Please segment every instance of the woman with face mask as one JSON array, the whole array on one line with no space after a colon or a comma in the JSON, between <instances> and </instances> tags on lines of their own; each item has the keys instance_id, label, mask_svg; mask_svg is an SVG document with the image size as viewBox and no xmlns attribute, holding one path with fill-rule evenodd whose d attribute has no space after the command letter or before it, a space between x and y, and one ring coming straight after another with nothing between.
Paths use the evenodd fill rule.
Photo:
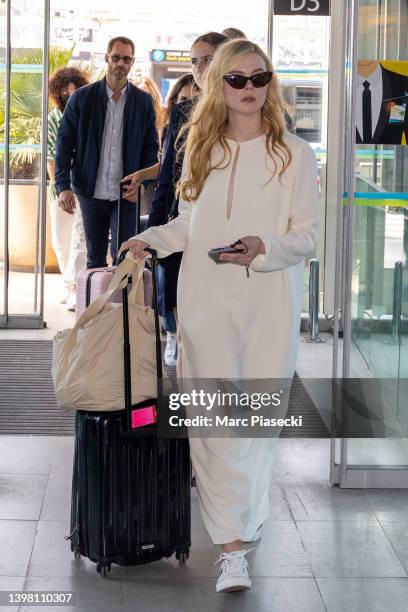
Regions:
<instances>
[{"instance_id":1,"label":"woman with face mask","mask_svg":"<svg viewBox=\"0 0 408 612\"><path fill-rule=\"evenodd\" d=\"M178 79L174 84L168 95L165 110L165 129L163 135L163 141L164 143L167 131L170 119L174 106L195 97L199 94L200 90L195 81L192 73L187 73Z\"/></svg>"},{"instance_id":2,"label":"woman with face mask","mask_svg":"<svg viewBox=\"0 0 408 612\"><path fill-rule=\"evenodd\" d=\"M179 330L180 334L179 375L183 382L222 381L251 386L254 392L285 382L286 398L295 367L299 337L304 258L314 252L318 234L317 166L314 154L307 142L287 131L284 118L284 105L270 59L255 43L243 40L232 40L219 48L205 78L202 97L196 106L190 123L179 193L179 217L160 227L152 227L122 245L140 259L146 256L145 248L149 246L157 250L159 258L183 249L178 292ZM269 494L276 441L272 434L261 435L256 428L248 433L259 437L209 436L203 427L202 437L192 436L189 428L191 458L195 471L201 515L213 543L221 545L221 569L216 588L218 592L251 588L245 543L259 539L262 525L269 516ZM218 266L208 254L211 248L232 244L234 251L222 255ZM272 402L264 412L271 418L286 414ZM221 408L219 403L212 409L214 419Z\"/></svg>"},{"instance_id":3,"label":"woman with face mask","mask_svg":"<svg viewBox=\"0 0 408 612\"><path fill-rule=\"evenodd\" d=\"M166 138L163 148L163 155L155 193L151 205L147 227L156 226L166 223L169 218L175 218L178 214L177 199L175 195L175 186L180 178L183 156L177 154L186 138L186 133L178 140L179 133L184 124L188 122L199 95L174 106L169 119ZM175 310L177 306L177 284L182 253L174 253L158 266L159 305L164 329L167 334L167 342L164 357L166 364L170 366L176 366L176 351L177 351ZM221 44L228 40L225 36L216 32L210 32L198 37L193 43L190 53L193 77L197 87L201 90L205 73L210 65L216 50ZM132 201L136 198L138 187L142 180L154 177L137 173L131 177L127 177L123 180L133 179L124 197Z\"/></svg>"},{"instance_id":4,"label":"woman with face mask","mask_svg":"<svg viewBox=\"0 0 408 612\"><path fill-rule=\"evenodd\" d=\"M65 285L63 297L60 303L65 303L68 310L74 311L76 303L76 278L79 272L86 267L86 247L81 213L78 205L74 214L69 214L58 207L58 198L55 187L55 148L58 129L66 104L71 94L77 89L88 84L88 78L83 71L75 67L65 67L56 71L49 80L49 94L54 106L48 116L47 167L50 180L48 193L52 244Z\"/></svg>"}]
</instances>

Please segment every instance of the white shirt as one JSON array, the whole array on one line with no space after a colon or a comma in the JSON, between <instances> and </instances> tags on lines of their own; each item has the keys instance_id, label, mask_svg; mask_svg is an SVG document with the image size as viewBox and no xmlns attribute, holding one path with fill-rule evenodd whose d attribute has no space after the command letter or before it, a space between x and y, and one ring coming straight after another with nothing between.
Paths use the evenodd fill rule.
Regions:
<instances>
[{"instance_id":1,"label":"white shirt","mask_svg":"<svg viewBox=\"0 0 408 612\"><path fill-rule=\"evenodd\" d=\"M366 80L370 83L371 101L372 127L372 136L373 136L378 122L381 109L383 94L382 71L379 63L376 70L366 78L358 74L357 89L357 100L356 117L357 129L362 139L363 137L363 93L365 90L363 84Z\"/></svg>"},{"instance_id":2,"label":"white shirt","mask_svg":"<svg viewBox=\"0 0 408 612\"><path fill-rule=\"evenodd\" d=\"M123 177L123 164L122 153L123 131L123 118L126 99L127 83L121 91L121 96L117 102L112 99L114 94L110 87L106 83L106 90L108 97L107 110L103 135L100 161L98 169L94 195L94 198L114 201L118 199L120 190L119 185L120 181Z\"/></svg>"}]
</instances>

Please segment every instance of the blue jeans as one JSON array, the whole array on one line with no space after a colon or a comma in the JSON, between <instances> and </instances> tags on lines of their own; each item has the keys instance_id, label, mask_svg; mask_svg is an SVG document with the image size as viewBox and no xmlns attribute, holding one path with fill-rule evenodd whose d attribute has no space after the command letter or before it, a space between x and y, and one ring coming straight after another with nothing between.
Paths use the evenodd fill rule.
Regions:
<instances>
[{"instance_id":1,"label":"blue jeans","mask_svg":"<svg viewBox=\"0 0 408 612\"><path fill-rule=\"evenodd\" d=\"M79 201L83 219L84 230L87 249L87 268L103 267L107 266L107 257L109 234L109 229L111 233L111 254L114 266L116 263L116 258L118 250L117 240L118 222L118 205L117 200L112 201L93 198L87 198L83 196L77 196ZM134 204L122 199L121 202L121 230L119 240L119 246L125 241L135 235L136 231L136 208Z\"/></svg>"},{"instance_id":2,"label":"blue jeans","mask_svg":"<svg viewBox=\"0 0 408 612\"><path fill-rule=\"evenodd\" d=\"M161 325L165 332L176 333L177 329L176 321L173 309L166 311L165 315L160 315L160 319ZM159 292L163 284L164 278L164 272L163 267L159 264L156 268L156 275L157 283L159 287Z\"/></svg>"},{"instance_id":3,"label":"blue jeans","mask_svg":"<svg viewBox=\"0 0 408 612\"><path fill-rule=\"evenodd\" d=\"M160 319L161 325L165 332L174 333L176 333L177 329L176 321L175 316L173 311L168 311L165 317L164 317L160 315Z\"/></svg>"}]
</instances>

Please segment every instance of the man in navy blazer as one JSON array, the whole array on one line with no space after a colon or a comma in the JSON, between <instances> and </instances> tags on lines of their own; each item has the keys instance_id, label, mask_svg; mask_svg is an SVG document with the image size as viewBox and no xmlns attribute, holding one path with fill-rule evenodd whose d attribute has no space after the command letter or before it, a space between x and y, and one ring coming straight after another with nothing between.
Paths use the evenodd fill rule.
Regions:
<instances>
[{"instance_id":1,"label":"man in navy blazer","mask_svg":"<svg viewBox=\"0 0 408 612\"><path fill-rule=\"evenodd\" d=\"M111 253L114 264L120 244L135 234L136 220L136 208L134 204L122 198L120 204L120 229L118 233L118 202L120 195L120 180L125 176L140 169L157 163L158 143L153 104L150 95L131 84L127 78L134 61L134 43L126 37L117 37L109 41L105 58L108 66L106 78L79 89L71 96L64 112L57 135L55 164L56 170L56 185L59 196L59 206L68 213L73 213L76 205L75 194L78 199L83 217L87 249L87 268L107 266L108 237L111 230Z\"/></svg>"}]
</instances>

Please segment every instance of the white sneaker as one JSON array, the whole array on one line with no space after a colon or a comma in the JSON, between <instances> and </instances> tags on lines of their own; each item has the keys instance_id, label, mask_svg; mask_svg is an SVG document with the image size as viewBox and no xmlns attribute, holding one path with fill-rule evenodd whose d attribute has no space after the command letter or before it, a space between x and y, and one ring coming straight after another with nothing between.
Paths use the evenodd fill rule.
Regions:
<instances>
[{"instance_id":1,"label":"white sneaker","mask_svg":"<svg viewBox=\"0 0 408 612\"><path fill-rule=\"evenodd\" d=\"M70 293L69 289L70 288L66 285L59 301L60 304L66 304Z\"/></svg>"},{"instance_id":2,"label":"white sneaker","mask_svg":"<svg viewBox=\"0 0 408 612\"><path fill-rule=\"evenodd\" d=\"M164 356L164 360L167 366L176 366L176 356L177 342L177 338L175 333L171 333L167 332L167 341Z\"/></svg>"},{"instance_id":3,"label":"white sneaker","mask_svg":"<svg viewBox=\"0 0 408 612\"><path fill-rule=\"evenodd\" d=\"M68 311L74 312L76 308L76 293L74 292L70 292L68 295L66 303L66 307Z\"/></svg>"},{"instance_id":4,"label":"white sneaker","mask_svg":"<svg viewBox=\"0 0 408 612\"><path fill-rule=\"evenodd\" d=\"M215 566L218 562L222 562L221 567L220 574L216 586L216 592L228 592L244 590L251 588L251 581L248 572L248 564L246 556L253 548L246 550L244 549L230 553L221 553L220 558L215 562Z\"/></svg>"}]
</instances>

